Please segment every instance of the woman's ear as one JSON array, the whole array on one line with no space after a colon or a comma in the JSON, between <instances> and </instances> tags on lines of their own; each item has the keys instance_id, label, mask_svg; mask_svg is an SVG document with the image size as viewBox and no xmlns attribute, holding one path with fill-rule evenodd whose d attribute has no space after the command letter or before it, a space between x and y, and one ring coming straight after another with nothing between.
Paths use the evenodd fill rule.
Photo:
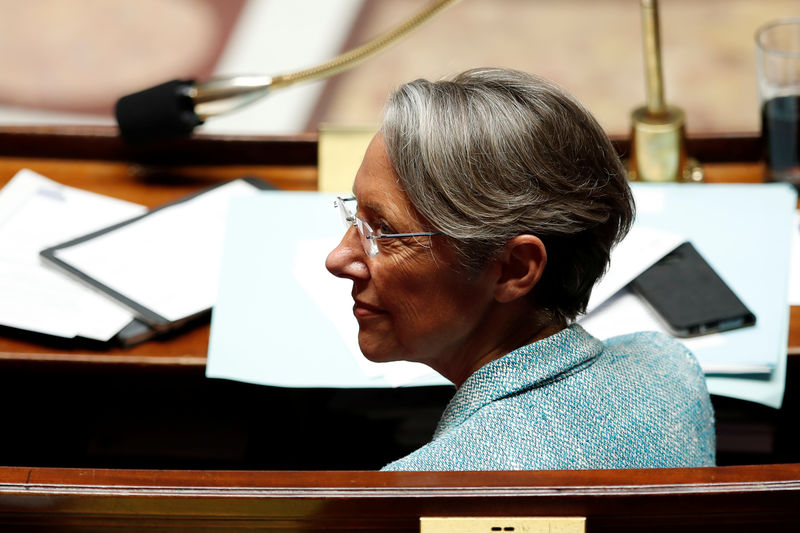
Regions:
<instances>
[{"instance_id":1,"label":"woman's ear","mask_svg":"<svg viewBox=\"0 0 800 533\"><path fill-rule=\"evenodd\" d=\"M547 253L543 242L536 236L525 234L512 238L506 245L499 259L501 272L495 287L495 299L502 303L511 302L528 294L539 281L544 271L547 260Z\"/></svg>"}]
</instances>

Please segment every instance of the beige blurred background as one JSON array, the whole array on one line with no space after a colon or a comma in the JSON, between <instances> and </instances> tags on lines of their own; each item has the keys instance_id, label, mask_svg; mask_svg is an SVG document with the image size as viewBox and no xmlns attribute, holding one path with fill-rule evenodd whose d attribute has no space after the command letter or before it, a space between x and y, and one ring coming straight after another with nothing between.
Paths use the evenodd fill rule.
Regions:
<instances>
[{"instance_id":1,"label":"beige blurred background","mask_svg":"<svg viewBox=\"0 0 800 533\"><path fill-rule=\"evenodd\" d=\"M538 73L556 81L583 101L611 134L626 134L630 125L630 110L644 103L645 89L639 0L463 0L386 54L335 80L316 117L324 122L341 123L374 121L387 92L396 85L414 77L436 78L474 66L504 66ZM755 66L754 34L758 26L774 18L800 15L800 0L660 0L660 11L666 99L686 109L689 132L743 132L759 130L759 114ZM356 33L358 41L402 18L425 3L421 0L372 1Z\"/></svg>"},{"instance_id":2,"label":"beige blurred background","mask_svg":"<svg viewBox=\"0 0 800 533\"><path fill-rule=\"evenodd\" d=\"M214 74L275 74L311 66L392 27L426 4L428 0L25 0L0 0L0 124L113 124L112 105L122 95L177 77L205 78ZM387 52L334 79L276 92L255 106L209 122L202 130L212 133L245 134L286 134L316 130L321 122L347 126L377 124L386 95L400 83L417 77L440 78L474 66L503 66L535 72L552 79L584 101L611 134L626 135L631 110L645 101L639 0L462 0ZM754 32L759 25L779 17L800 16L800 0L660 0L663 59L667 101L686 109L689 133L752 132L760 128L755 70Z\"/></svg>"}]
</instances>

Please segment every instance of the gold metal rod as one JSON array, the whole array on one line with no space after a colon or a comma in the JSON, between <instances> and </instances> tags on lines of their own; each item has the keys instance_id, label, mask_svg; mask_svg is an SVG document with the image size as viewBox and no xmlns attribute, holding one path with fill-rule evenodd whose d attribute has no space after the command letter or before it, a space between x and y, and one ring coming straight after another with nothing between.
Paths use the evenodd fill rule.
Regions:
<instances>
[{"instance_id":1,"label":"gold metal rod","mask_svg":"<svg viewBox=\"0 0 800 533\"><path fill-rule=\"evenodd\" d=\"M658 5L656 0L641 0L643 39L645 58L645 68L647 93L646 98L646 107L648 112L653 115L659 115L664 113L666 108L664 97L659 28Z\"/></svg>"},{"instance_id":2,"label":"gold metal rod","mask_svg":"<svg viewBox=\"0 0 800 533\"><path fill-rule=\"evenodd\" d=\"M428 6L399 26L376 38L325 63L311 68L273 77L271 88L284 87L302 81L307 81L327 77L348 69L369 58L415 29L445 8L460 0L438 0L433 2Z\"/></svg>"}]
</instances>

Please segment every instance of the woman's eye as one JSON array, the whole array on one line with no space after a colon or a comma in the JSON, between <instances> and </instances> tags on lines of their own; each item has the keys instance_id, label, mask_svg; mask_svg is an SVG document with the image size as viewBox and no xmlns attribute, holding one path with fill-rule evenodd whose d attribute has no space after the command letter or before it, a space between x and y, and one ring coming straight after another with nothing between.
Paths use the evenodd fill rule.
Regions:
<instances>
[{"instance_id":1,"label":"woman's eye","mask_svg":"<svg viewBox=\"0 0 800 533\"><path fill-rule=\"evenodd\" d=\"M385 221L381 221L379 225L378 226L380 234L390 234L395 233L390 225Z\"/></svg>"}]
</instances>

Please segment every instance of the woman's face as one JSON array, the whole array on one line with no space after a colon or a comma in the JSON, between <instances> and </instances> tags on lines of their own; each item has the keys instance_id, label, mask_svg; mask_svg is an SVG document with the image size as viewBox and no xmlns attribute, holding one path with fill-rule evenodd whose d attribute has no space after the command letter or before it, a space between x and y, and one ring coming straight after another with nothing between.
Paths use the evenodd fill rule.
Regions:
<instances>
[{"instance_id":1,"label":"woman's face","mask_svg":"<svg viewBox=\"0 0 800 533\"><path fill-rule=\"evenodd\" d=\"M492 287L485 272L469 276L457 270L455 251L444 235L378 240L380 252L372 258L365 253L356 228L350 227L341 242L327 257L326 267L333 275L352 280L353 311L359 325L359 342L361 350L368 359L378 362L408 360L426 363L447 376L449 367L466 364L463 352L468 352L473 341L480 336L481 320L489 310L493 299ZM403 192L387 155L382 137L379 133L371 142L355 179L354 192L358 206L357 214L375 230L385 234L436 231L421 224L420 217Z\"/></svg>"}]
</instances>

